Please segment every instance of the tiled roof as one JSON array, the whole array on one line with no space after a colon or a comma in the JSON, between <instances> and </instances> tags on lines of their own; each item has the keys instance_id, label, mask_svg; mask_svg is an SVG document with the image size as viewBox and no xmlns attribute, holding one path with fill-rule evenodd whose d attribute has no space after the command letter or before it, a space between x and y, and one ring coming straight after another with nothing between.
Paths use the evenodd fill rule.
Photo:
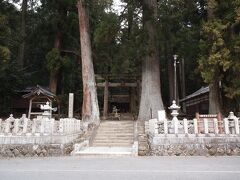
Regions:
<instances>
[{"instance_id":1,"label":"tiled roof","mask_svg":"<svg viewBox=\"0 0 240 180\"><path fill-rule=\"evenodd\" d=\"M203 94L209 93L209 87L202 87L202 88L191 94L180 100L180 102L183 102L189 99L191 99L195 97L199 96Z\"/></svg>"},{"instance_id":2,"label":"tiled roof","mask_svg":"<svg viewBox=\"0 0 240 180\"><path fill-rule=\"evenodd\" d=\"M47 89L42 87L43 86L37 85L36 87L32 88L30 93L23 95L23 98L28 98L34 96L38 95L36 96L43 95L51 98L55 98L57 96L51 92L51 91Z\"/></svg>"}]
</instances>

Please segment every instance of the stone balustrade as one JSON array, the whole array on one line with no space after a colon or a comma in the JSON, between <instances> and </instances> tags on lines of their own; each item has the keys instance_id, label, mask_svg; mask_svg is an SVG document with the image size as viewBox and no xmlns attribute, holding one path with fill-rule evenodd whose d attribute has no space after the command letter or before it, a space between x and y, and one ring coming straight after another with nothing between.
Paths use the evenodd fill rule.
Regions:
<instances>
[{"instance_id":1,"label":"stone balustrade","mask_svg":"<svg viewBox=\"0 0 240 180\"><path fill-rule=\"evenodd\" d=\"M212 119L204 118L201 122L196 119L190 120L186 119L180 120L176 119L176 118L172 120L162 119L152 119L150 120L145 124L149 127L146 128L149 134L153 136L172 136L172 135L181 137L183 136L190 137L198 137L231 136L239 136L240 132L239 125L239 118L238 118L231 113L230 113L229 117L220 122L215 118L216 119Z\"/></svg>"},{"instance_id":2,"label":"stone balustrade","mask_svg":"<svg viewBox=\"0 0 240 180\"><path fill-rule=\"evenodd\" d=\"M11 116L4 121L0 118L0 136L4 137L11 136L38 136L57 135L61 135L72 134L76 133L81 132L81 121L73 118L67 118L61 119L58 121L52 118L49 118L40 116L31 120L27 118L25 114L20 118L14 118L12 114Z\"/></svg>"}]
</instances>

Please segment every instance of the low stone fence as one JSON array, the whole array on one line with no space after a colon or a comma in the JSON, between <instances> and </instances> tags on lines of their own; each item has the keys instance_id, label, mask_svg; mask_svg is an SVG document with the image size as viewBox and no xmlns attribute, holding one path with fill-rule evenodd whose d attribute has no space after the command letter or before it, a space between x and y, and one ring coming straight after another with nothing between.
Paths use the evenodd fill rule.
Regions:
<instances>
[{"instance_id":1,"label":"low stone fence","mask_svg":"<svg viewBox=\"0 0 240 180\"><path fill-rule=\"evenodd\" d=\"M216 119L211 119L205 118L201 121L196 119L190 120L185 119L179 120L175 117L171 120L164 119L162 120L156 119L152 119L145 123L145 130L148 135L150 151L149 154L152 155L168 156L171 155L196 155L200 156L217 155L240 155L240 151L239 118L238 118L232 114L227 118L223 119L223 121L219 121Z\"/></svg>"},{"instance_id":2,"label":"low stone fence","mask_svg":"<svg viewBox=\"0 0 240 180\"><path fill-rule=\"evenodd\" d=\"M40 136L57 135L72 134L81 132L81 121L73 118L69 118L61 119L58 121L52 118L48 118L40 116L39 117L32 120L26 118L26 115L23 115L20 119L16 118L16 120L11 114L10 117L4 121L0 119L0 137L24 136Z\"/></svg>"},{"instance_id":3,"label":"low stone fence","mask_svg":"<svg viewBox=\"0 0 240 180\"><path fill-rule=\"evenodd\" d=\"M15 157L37 157L66 155L70 155L70 154L73 149L73 143L77 141L84 133L84 126L81 121L73 118L65 118L58 121L54 119L40 116L32 120L28 119L25 114L20 118L15 118L12 115L4 121L0 119L0 158Z\"/></svg>"},{"instance_id":4,"label":"low stone fence","mask_svg":"<svg viewBox=\"0 0 240 180\"><path fill-rule=\"evenodd\" d=\"M195 136L196 137L202 136L200 137L219 136L239 136L240 132L239 123L239 118L235 117L232 119L226 118L222 121L218 121L217 119L214 119L210 121L209 119L205 118L200 122L196 119L190 120L184 119L182 120L174 119L170 121L166 119L162 120L154 119L149 120L145 125L147 126L145 128L149 134L154 136L156 135L160 135L167 136L173 134L177 136L182 136L191 137Z\"/></svg>"}]
</instances>

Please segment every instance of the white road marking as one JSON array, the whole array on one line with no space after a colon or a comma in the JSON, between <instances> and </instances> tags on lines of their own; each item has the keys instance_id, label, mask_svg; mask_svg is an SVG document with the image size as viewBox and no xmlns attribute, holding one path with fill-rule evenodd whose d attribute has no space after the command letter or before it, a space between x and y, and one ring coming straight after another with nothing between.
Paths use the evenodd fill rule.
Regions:
<instances>
[{"instance_id":1,"label":"white road marking","mask_svg":"<svg viewBox=\"0 0 240 180\"><path fill-rule=\"evenodd\" d=\"M91 172L108 173L113 173L111 172L120 173L231 173L240 174L240 171L216 171L200 171L202 170L190 171L191 170L187 171L173 170L81 170L83 169L77 170L56 170L52 169L52 170L17 170L7 170L1 169L0 172L12 172L10 173L19 172L51 172L83 172L83 173L87 172Z\"/></svg>"}]
</instances>

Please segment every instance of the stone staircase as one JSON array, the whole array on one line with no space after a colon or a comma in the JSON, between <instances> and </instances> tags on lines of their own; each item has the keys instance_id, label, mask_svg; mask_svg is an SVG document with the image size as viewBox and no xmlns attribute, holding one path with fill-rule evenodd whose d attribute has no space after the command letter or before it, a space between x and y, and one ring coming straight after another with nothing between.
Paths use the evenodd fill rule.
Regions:
<instances>
[{"instance_id":1,"label":"stone staircase","mask_svg":"<svg viewBox=\"0 0 240 180\"><path fill-rule=\"evenodd\" d=\"M102 121L98 130L95 138L92 145L94 147L131 147L133 143L134 139L134 126L133 121Z\"/></svg>"},{"instance_id":2,"label":"stone staircase","mask_svg":"<svg viewBox=\"0 0 240 180\"><path fill-rule=\"evenodd\" d=\"M91 144L87 147L82 149L81 151L75 152L75 155L128 155L136 155L137 150L136 141L134 144L134 121L130 120L119 121L115 120L109 121L111 120L106 120L108 121L103 121L101 122L96 134L95 138L93 140L92 144Z\"/></svg>"}]
</instances>

